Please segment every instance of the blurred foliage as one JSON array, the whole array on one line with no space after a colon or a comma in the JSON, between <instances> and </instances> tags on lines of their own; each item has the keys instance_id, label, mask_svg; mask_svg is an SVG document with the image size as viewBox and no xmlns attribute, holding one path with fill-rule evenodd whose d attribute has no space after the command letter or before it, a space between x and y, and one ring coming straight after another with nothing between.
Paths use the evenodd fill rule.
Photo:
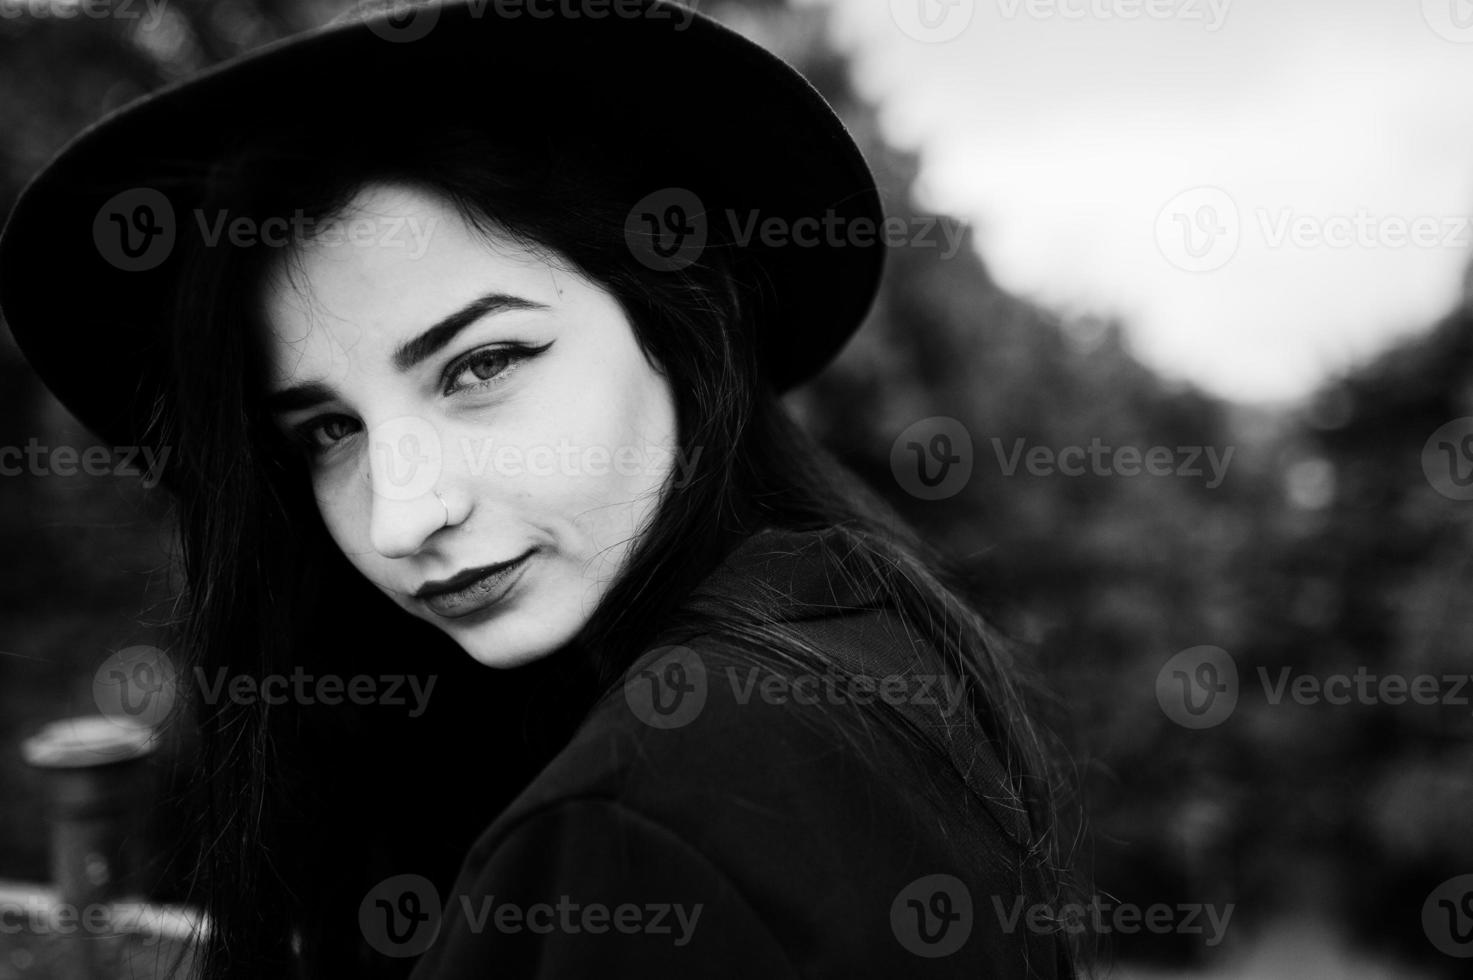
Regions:
<instances>
[{"instance_id":1,"label":"blurred foliage","mask_svg":"<svg viewBox=\"0 0 1473 980\"><path fill-rule=\"evenodd\" d=\"M1042 669L1059 700L1060 725L1075 757L1096 843L1079 854L1100 893L1126 902L1237 902L1236 926L1250 928L1309 905L1350 926L1359 941L1446 970L1420 931L1420 902L1437 882L1473 867L1473 754L1467 708L1271 705L1262 695L1255 671L1465 673L1473 640L1473 510L1436 494L1422 475L1419 452L1430 433L1449 419L1473 414L1473 311L1465 305L1429 332L1326 387L1304 406L1278 412L1238 408L1158 377L1132 357L1118 323L1058 317L1004 292L970 246L948 259L937 247L894 248L874 315L832 369L791 399L796 414L933 540L969 563L979 603ZM44 878L44 821L14 746L44 721L89 710L91 670L108 651L155 638L168 619L170 533L166 506L123 479L79 476L71 479L0 478L0 787L0 877ZM7 209L22 182L73 132L131 97L223 58L328 19L343 5L279 0L177 0L153 31L124 20L0 19L0 205ZM877 173L890 214L915 218L916 158L884 144L874 110L853 96L844 59L828 45L819 9L724 1L701 6L797 64L843 113ZM991 440L1003 445L1207 446L1235 451L1226 481L1210 490L1201 478L1004 475ZM1236 657L1244 692L1235 715L1219 727L1191 732L1169 721L1155 701L1155 675L1173 652L1209 643ZM944 501L920 502L899 488L890 470L890 446L904 428L930 415L958 418L972 434L977 468L964 491ZM0 445L88 444L88 438L31 378L7 334L0 344ZM1121 954L1182 960L1204 953L1199 937L1115 937Z\"/></svg>"}]
</instances>

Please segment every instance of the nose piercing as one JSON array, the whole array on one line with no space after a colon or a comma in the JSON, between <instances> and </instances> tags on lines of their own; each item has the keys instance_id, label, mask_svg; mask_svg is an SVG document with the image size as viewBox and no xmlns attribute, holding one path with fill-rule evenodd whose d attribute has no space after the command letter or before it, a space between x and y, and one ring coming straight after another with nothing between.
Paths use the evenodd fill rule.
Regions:
<instances>
[{"instance_id":1,"label":"nose piercing","mask_svg":"<svg viewBox=\"0 0 1473 980\"><path fill-rule=\"evenodd\" d=\"M441 504L445 511L445 518L443 526L448 526L450 522L450 515L448 505L440 495L437 489L433 491L436 498Z\"/></svg>"}]
</instances>

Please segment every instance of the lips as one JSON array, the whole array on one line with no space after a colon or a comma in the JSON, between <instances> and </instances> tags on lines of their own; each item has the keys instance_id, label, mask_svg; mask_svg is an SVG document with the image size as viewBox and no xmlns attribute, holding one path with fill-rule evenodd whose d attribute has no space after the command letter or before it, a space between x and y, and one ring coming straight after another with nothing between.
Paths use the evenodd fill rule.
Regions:
<instances>
[{"instance_id":1,"label":"lips","mask_svg":"<svg viewBox=\"0 0 1473 980\"><path fill-rule=\"evenodd\" d=\"M414 597L423 603L438 615L447 618L460 618L486 609L500 601L518 581L535 549L529 549L520 556L509 561L466 570L446 579L427 583L414 593Z\"/></svg>"}]
</instances>

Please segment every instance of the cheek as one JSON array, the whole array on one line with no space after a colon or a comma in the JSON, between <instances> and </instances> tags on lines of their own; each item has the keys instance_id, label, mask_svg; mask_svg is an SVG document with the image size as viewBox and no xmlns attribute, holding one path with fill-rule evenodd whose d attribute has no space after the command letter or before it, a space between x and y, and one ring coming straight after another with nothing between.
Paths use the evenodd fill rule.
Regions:
<instances>
[{"instance_id":1,"label":"cheek","mask_svg":"<svg viewBox=\"0 0 1473 980\"><path fill-rule=\"evenodd\" d=\"M621 534L631 532L633 522L658 505L659 491L671 466L674 437L673 409L663 398L663 391L648 381L637 385L624 386L610 392L606 410L588 421L588 431L597 433L597 443L608 450L599 473L585 478L589 496L611 505L606 513L589 515L593 520L613 527Z\"/></svg>"},{"instance_id":2,"label":"cheek","mask_svg":"<svg viewBox=\"0 0 1473 980\"><path fill-rule=\"evenodd\" d=\"M578 529L576 552L595 551L628 534L634 510L643 512L669 464L659 451L671 440L658 410L654 410L629 386L584 379L579 385L559 390L565 397L542 396L492 431L467 431L471 440L487 440L497 447L504 447L511 469L496 465L498 458L490 452L483 465L469 467L479 511L489 514L518 513L530 523Z\"/></svg>"},{"instance_id":3,"label":"cheek","mask_svg":"<svg viewBox=\"0 0 1473 980\"><path fill-rule=\"evenodd\" d=\"M314 490L319 512L329 536L355 567L367 574L372 550L369 546L367 519L358 502L346 493L317 486Z\"/></svg>"}]
</instances>

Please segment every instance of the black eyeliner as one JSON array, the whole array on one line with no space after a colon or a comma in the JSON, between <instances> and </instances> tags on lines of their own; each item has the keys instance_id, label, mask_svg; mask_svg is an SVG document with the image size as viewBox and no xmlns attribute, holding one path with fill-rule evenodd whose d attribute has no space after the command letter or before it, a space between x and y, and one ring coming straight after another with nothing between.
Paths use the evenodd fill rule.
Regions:
<instances>
[{"instance_id":1,"label":"black eyeliner","mask_svg":"<svg viewBox=\"0 0 1473 980\"><path fill-rule=\"evenodd\" d=\"M442 373L439 387L443 396L453 393L448 390L451 383L477 356L492 352L506 355L511 360L507 370L512 370L512 366L531 359L553 346L554 340L541 345L532 346L517 342L485 345L474 349L458 357L448 365ZM492 382L496 379L485 379Z\"/></svg>"}]
</instances>

